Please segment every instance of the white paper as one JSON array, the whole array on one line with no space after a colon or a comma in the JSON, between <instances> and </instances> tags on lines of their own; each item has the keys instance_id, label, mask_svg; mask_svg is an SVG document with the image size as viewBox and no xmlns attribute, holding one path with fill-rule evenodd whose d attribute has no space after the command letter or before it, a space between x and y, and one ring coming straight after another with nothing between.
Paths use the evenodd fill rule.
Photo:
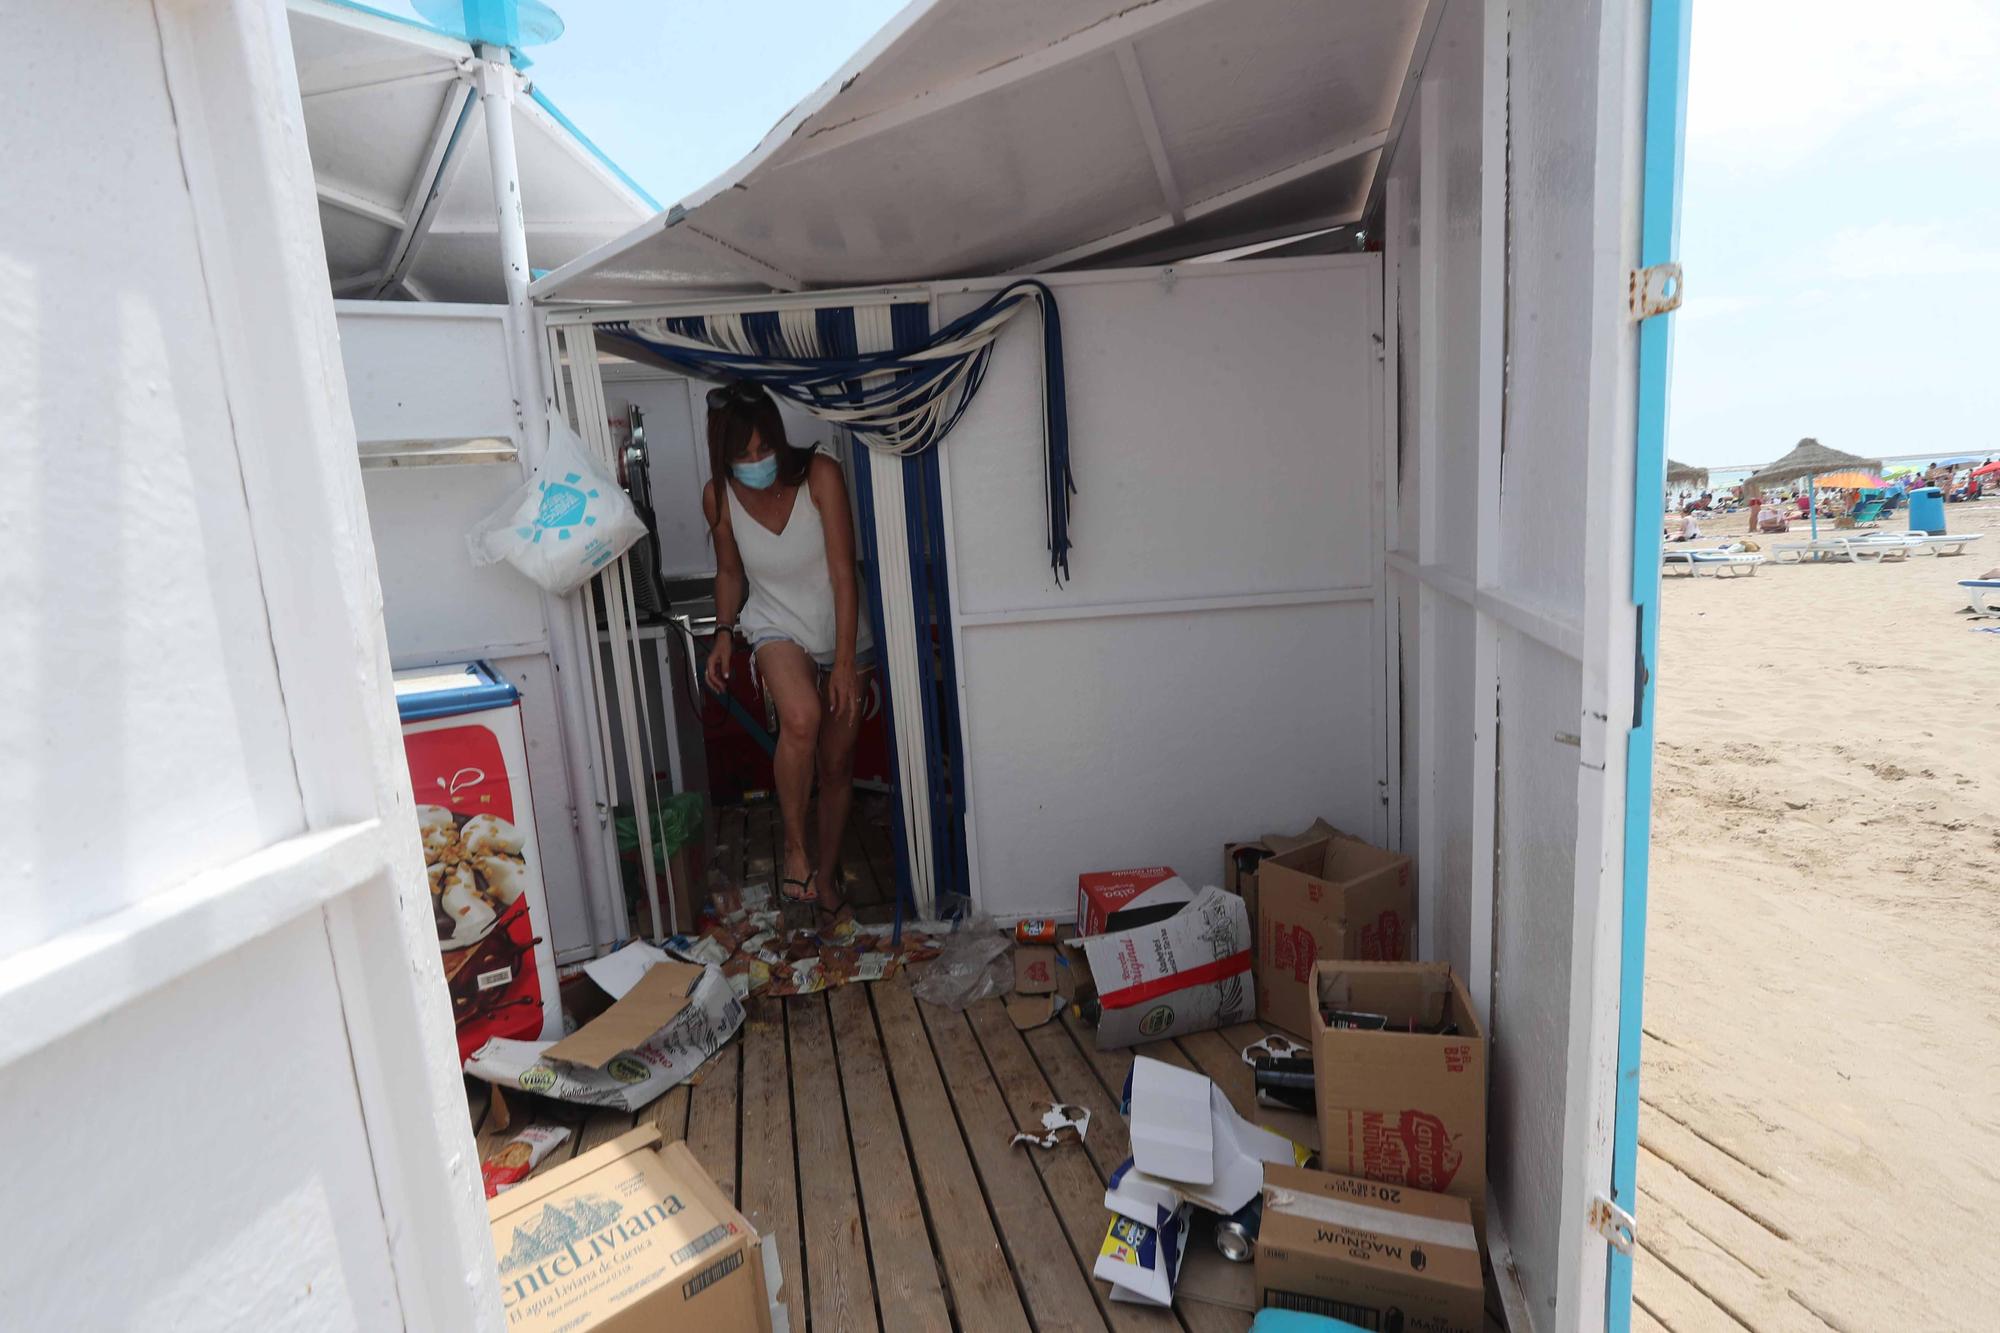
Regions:
<instances>
[{"instance_id":1,"label":"white paper","mask_svg":"<svg viewBox=\"0 0 2000 1333\"><path fill-rule=\"evenodd\" d=\"M583 971L600 988L615 1000L623 998L653 966L670 961L670 956L663 951L642 941L634 941L618 951L584 964Z\"/></svg>"},{"instance_id":2,"label":"white paper","mask_svg":"<svg viewBox=\"0 0 2000 1333\"><path fill-rule=\"evenodd\" d=\"M1147 1057L1136 1057L1133 1064L1130 1119L1133 1157L1139 1171L1168 1180L1206 1184L1214 1180L1213 1122L1209 1111L1212 1082L1202 1075Z\"/></svg>"}]
</instances>

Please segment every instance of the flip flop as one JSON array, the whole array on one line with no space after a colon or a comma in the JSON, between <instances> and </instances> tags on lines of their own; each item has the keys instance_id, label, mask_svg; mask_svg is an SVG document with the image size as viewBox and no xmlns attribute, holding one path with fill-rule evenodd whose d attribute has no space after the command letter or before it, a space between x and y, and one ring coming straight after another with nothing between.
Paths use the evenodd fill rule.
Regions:
<instances>
[{"instance_id":1,"label":"flip flop","mask_svg":"<svg viewBox=\"0 0 2000 1333\"><path fill-rule=\"evenodd\" d=\"M818 903L818 894L814 884L816 877L816 870L803 879L781 878L779 886L780 895L785 901L800 904ZM790 888L794 885L799 886L799 892L794 893Z\"/></svg>"}]
</instances>

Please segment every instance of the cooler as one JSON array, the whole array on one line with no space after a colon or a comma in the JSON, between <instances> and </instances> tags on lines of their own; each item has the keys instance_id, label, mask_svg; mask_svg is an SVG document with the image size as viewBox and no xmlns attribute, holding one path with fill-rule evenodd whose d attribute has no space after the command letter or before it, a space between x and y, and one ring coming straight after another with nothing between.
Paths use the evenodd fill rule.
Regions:
<instances>
[{"instance_id":1,"label":"cooler","mask_svg":"<svg viewBox=\"0 0 2000 1333\"><path fill-rule=\"evenodd\" d=\"M1912 532L1942 535L1947 531L1942 489L1935 487L1920 487L1908 491L1908 530Z\"/></svg>"},{"instance_id":2,"label":"cooler","mask_svg":"<svg viewBox=\"0 0 2000 1333\"><path fill-rule=\"evenodd\" d=\"M560 1001L530 795L518 690L484 663L471 662L395 672L394 681L443 965L455 1019L461 1060L493 1036L533 1041L561 1037Z\"/></svg>"}]
</instances>

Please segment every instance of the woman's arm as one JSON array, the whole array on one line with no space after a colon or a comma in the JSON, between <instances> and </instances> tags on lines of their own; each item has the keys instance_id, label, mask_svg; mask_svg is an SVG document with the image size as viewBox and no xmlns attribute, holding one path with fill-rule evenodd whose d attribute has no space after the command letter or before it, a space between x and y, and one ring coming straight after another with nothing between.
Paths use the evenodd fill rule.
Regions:
<instances>
[{"instance_id":1,"label":"woman's arm","mask_svg":"<svg viewBox=\"0 0 2000 1333\"><path fill-rule=\"evenodd\" d=\"M703 511L710 527L717 558L714 594L718 626L705 671L710 686L719 693L725 689L733 657L735 627L747 594L747 581L726 506L722 501L720 487L726 483L716 479L703 490Z\"/></svg>"},{"instance_id":2,"label":"woman's arm","mask_svg":"<svg viewBox=\"0 0 2000 1333\"><path fill-rule=\"evenodd\" d=\"M835 665L854 665L858 632L859 597L854 546L854 533L844 476L838 463L823 454L814 458L808 479L811 495L821 517L836 614Z\"/></svg>"}]
</instances>

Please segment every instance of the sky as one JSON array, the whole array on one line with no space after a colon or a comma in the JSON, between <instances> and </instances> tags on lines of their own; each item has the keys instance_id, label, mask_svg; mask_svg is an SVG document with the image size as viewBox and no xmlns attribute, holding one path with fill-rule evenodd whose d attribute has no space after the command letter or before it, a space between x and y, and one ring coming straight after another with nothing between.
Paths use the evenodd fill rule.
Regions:
<instances>
[{"instance_id":1,"label":"sky","mask_svg":"<svg viewBox=\"0 0 2000 1333\"><path fill-rule=\"evenodd\" d=\"M1677 460L1716 467L1773 461L1805 436L1862 456L2000 452L2000 425L1984 387L2000 377L2000 60L1998 0L1694 0L1681 254L1687 295L1677 324L1669 451ZM791 106L834 73L906 0L554 0L569 29L557 43L532 49L531 75L564 112L663 205L684 198L748 152ZM374 0L382 9L410 14L410 0Z\"/></svg>"}]
</instances>

